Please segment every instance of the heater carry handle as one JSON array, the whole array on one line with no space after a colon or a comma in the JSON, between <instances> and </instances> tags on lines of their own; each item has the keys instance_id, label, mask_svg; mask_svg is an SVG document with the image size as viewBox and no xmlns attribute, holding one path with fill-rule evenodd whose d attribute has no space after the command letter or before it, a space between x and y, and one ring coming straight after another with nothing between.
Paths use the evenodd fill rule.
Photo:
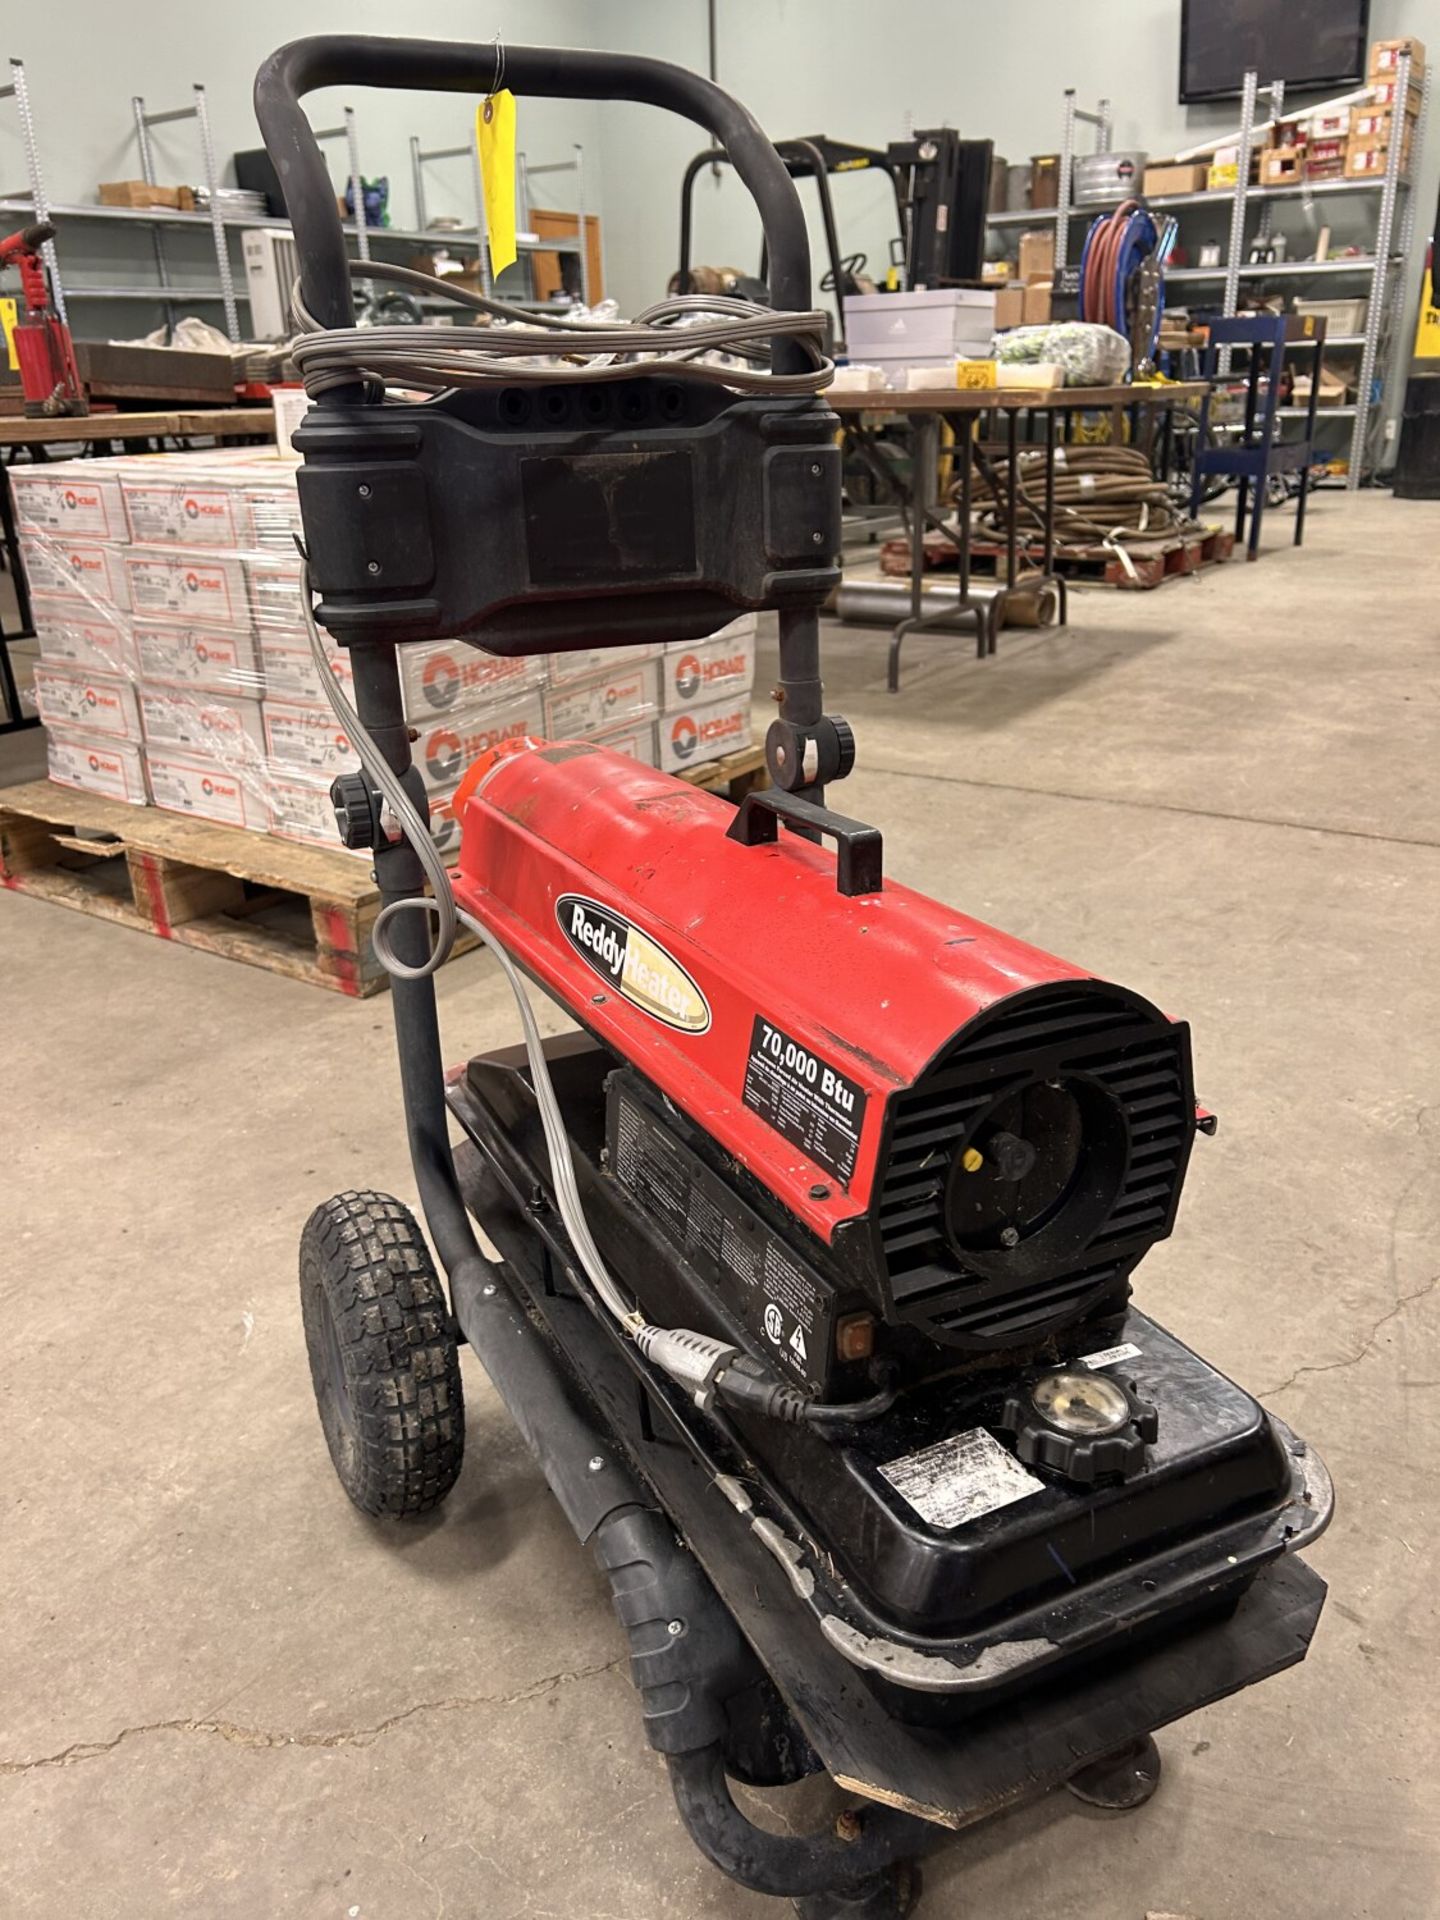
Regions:
<instances>
[{"instance_id":1,"label":"heater carry handle","mask_svg":"<svg viewBox=\"0 0 1440 1920\"><path fill-rule=\"evenodd\" d=\"M795 829L833 838L837 844L837 891L848 897L880 892L883 884L883 842L880 830L835 812L800 795L772 788L746 794L725 836L747 847L777 843L781 821Z\"/></svg>"},{"instance_id":2,"label":"heater carry handle","mask_svg":"<svg viewBox=\"0 0 1440 1920\"><path fill-rule=\"evenodd\" d=\"M794 185L774 146L748 111L718 86L678 66L639 56L571 49L470 44L372 36L320 35L293 41L269 56L257 74L254 92L256 115L284 195L295 234L305 305L322 325L333 329L354 325L349 262L332 182L300 98L318 87L366 85L486 95L499 79L515 93L572 99L627 100L665 108L693 121L716 137L757 203L771 266L771 301L778 310L806 311L813 304L807 226ZM806 363L799 343L776 340L773 359L777 371L802 370Z\"/></svg>"}]
</instances>

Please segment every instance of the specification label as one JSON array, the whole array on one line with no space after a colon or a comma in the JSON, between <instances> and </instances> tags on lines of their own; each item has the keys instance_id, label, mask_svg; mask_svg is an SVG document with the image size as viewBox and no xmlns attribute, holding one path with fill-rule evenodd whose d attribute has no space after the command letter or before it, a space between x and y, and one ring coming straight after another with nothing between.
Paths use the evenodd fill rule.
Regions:
<instances>
[{"instance_id":1,"label":"specification label","mask_svg":"<svg viewBox=\"0 0 1440 1920\"><path fill-rule=\"evenodd\" d=\"M616 1092L613 1105L611 1143L612 1171L702 1280L718 1291L728 1306L797 1380L818 1392L826 1376L832 1344L833 1297L827 1285L791 1254L760 1217L624 1092Z\"/></svg>"},{"instance_id":2,"label":"specification label","mask_svg":"<svg viewBox=\"0 0 1440 1920\"><path fill-rule=\"evenodd\" d=\"M859 1085L763 1017L756 1016L743 1091L744 1103L847 1188L854 1172L867 1095Z\"/></svg>"},{"instance_id":3,"label":"specification label","mask_svg":"<svg viewBox=\"0 0 1440 1920\"><path fill-rule=\"evenodd\" d=\"M925 1449L882 1465L878 1471L931 1527L947 1531L1043 1490L1043 1484L985 1429L973 1429L952 1436Z\"/></svg>"}]
</instances>

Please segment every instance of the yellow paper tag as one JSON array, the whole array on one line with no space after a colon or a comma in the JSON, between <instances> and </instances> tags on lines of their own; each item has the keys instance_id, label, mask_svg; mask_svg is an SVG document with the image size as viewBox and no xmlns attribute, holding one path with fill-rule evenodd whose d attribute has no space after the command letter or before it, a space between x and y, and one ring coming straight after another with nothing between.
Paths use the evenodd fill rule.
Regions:
<instances>
[{"instance_id":1,"label":"yellow paper tag","mask_svg":"<svg viewBox=\"0 0 1440 1920\"><path fill-rule=\"evenodd\" d=\"M18 322L18 307L15 298L0 298L0 329L3 333L9 369L17 372L19 366L14 337L14 332Z\"/></svg>"},{"instance_id":2,"label":"yellow paper tag","mask_svg":"<svg viewBox=\"0 0 1440 1920\"><path fill-rule=\"evenodd\" d=\"M507 88L487 98L476 112L476 137L481 171L492 275L497 277L517 259L515 181L516 149L515 98Z\"/></svg>"}]
</instances>

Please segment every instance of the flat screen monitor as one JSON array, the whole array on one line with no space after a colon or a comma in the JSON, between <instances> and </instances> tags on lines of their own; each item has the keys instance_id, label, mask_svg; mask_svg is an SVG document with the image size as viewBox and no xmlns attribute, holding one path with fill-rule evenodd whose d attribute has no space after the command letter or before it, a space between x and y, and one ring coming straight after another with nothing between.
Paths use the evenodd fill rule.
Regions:
<instances>
[{"instance_id":1,"label":"flat screen monitor","mask_svg":"<svg viewBox=\"0 0 1440 1920\"><path fill-rule=\"evenodd\" d=\"M1239 97L1247 69L1254 68L1262 87L1277 79L1296 92L1355 86L1364 77L1369 18L1369 0L1182 0L1179 99L1185 104Z\"/></svg>"}]
</instances>

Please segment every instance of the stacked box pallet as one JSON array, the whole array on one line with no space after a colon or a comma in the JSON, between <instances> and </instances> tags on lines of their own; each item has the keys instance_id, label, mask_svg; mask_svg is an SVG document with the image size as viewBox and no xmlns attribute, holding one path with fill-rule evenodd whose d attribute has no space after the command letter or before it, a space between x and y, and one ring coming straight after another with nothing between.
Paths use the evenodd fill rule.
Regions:
<instances>
[{"instance_id":1,"label":"stacked box pallet","mask_svg":"<svg viewBox=\"0 0 1440 1920\"><path fill-rule=\"evenodd\" d=\"M129 801L329 847L337 844L328 790L335 773L355 766L356 754L325 697L302 617L295 462L272 453L240 450L220 454L129 456L10 469L41 654L35 682L54 780ZM509 660L456 639L401 649L402 691L438 842L448 852L459 844L452 802L463 771L480 752L510 737L589 739L675 772L749 745L755 626L752 614L707 641L622 647ZM348 693L353 679L345 650L327 647L329 670Z\"/></svg>"}]
</instances>

